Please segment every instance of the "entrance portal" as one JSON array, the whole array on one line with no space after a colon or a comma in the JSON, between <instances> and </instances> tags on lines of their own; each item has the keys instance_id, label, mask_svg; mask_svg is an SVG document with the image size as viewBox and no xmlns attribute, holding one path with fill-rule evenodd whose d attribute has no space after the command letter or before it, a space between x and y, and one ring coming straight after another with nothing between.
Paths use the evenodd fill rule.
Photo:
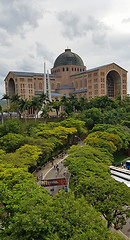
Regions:
<instances>
[{"instance_id":1,"label":"entrance portal","mask_svg":"<svg viewBox=\"0 0 130 240\"><path fill-rule=\"evenodd\" d=\"M106 77L106 94L108 97L115 98L118 94L119 92L121 95L121 78L119 74L119 73L114 70L113 70L109 72Z\"/></svg>"},{"instance_id":2,"label":"entrance portal","mask_svg":"<svg viewBox=\"0 0 130 240\"><path fill-rule=\"evenodd\" d=\"M9 94L9 96L13 96L15 93L15 84L13 79L11 77L8 84Z\"/></svg>"}]
</instances>

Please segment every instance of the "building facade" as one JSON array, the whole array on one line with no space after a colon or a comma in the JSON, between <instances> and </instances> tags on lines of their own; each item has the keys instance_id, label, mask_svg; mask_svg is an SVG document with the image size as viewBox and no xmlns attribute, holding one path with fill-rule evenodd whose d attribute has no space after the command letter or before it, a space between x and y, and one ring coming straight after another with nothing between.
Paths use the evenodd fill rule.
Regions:
<instances>
[{"instance_id":1,"label":"building facade","mask_svg":"<svg viewBox=\"0 0 130 240\"><path fill-rule=\"evenodd\" d=\"M65 52L61 53L56 59L53 67L49 75L51 94L52 99L60 99L64 95L68 96L72 94L76 95L78 99L82 96L88 99L94 98L100 96L106 95L111 98L116 98L119 92L122 98L127 95L127 71L118 65L114 63L109 64L86 70L86 66L85 66L81 57L71 51L71 49L65 49ZM11 96L15 93L19 95L22 98L31 100L33 96L40 95L44 90L44 73L24 72L20 72L10 71L5 79L5 89L7 95Z\"/></svg>"}]
</instances>

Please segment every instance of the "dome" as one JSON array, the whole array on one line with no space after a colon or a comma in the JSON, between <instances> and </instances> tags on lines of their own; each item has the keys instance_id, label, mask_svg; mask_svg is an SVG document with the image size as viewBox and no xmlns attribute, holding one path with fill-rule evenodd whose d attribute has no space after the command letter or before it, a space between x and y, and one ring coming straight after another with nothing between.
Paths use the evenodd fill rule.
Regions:
<instances>
[{"instance_id":1,"label":"dome","mask_svg":"<svg viewBox=\"0 0 130 240\"><path fill-rule=\"evenodd\" d=\"M56 59L54 63L54 67L53 65L54 68L59 66L66 65L71 65L84 66L83 59L82 61L81 57L76 54L72 52L71 53L71 49L65 49L65 52L59 55Z\"/></svg>"}]
</instances>

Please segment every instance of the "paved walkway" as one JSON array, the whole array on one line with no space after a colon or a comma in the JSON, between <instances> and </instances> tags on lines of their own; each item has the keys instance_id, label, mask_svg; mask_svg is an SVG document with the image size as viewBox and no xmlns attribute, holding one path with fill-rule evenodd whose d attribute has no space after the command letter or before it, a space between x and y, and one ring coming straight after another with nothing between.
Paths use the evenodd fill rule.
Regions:
<instances>
[{"instance_id":1,"label":"paved walkway","mask_svg":"<svg viewBox=\"0 0 130 240\"><path fill-rule=\"evenodd\" d=\"M44 180L49 172L54 168L54 164L55 166L63 161L64 161L65 158L67 158L68 154L59 154L58 157L54 157L56 158L52 161L54 162L49 162L47 163L43 166L42 166L40 170L35 170L33 173L34 177L36 177L38 184L41 185L41 180Z\"/></svg>"},{"instance_id":2,"label":"paved walkway","mask_svg":"<svg viewBox=\"0 0 130 240\"><path fill-rule=\"evenodd\" d=\"M47 175L49 175L50 177L51 173L49 173L50 171L54 169L54 165L57 166L55 165L59 164L64 161L64 158L65 160L68 156L68 154L63 154L65 155L59 154L57 158L56 156L54 160L53 161L53 165L52 162L49 162L44 165L46 166L42 166L40 170L38 170L34 171L33 176L34 174L34 178L35 176L37 180L38 179L37 183L39 184L37 185L41 185L42 181L40 180L43 180L47 178ZM128 231L124 231L124 233L120 230L118 230L118 231L113 228L111 230L115 232L117 232L121 234L122 234L122 236L124 240L129 239L130 239L129 236L128 232L126 237L125 233ZM52 196L56 194L56 191L53 195L52 193Z\"/></svg>"}]
</instances>

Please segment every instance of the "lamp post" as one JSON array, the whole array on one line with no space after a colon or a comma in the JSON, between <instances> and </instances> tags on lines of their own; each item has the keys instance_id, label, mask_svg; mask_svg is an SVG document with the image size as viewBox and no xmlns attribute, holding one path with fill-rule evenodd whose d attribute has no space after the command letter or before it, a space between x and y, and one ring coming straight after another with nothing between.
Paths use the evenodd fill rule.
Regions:
<instances>
[{"instance_id":1,"label":"lamp post","mask_svg":"<svg viewBox=\"0 0 130 240\"><path fill-rule=\"evenodd\" d=\"M74 136L76 137L81 141L82 141L81 138L76 135Z\"/></svg>"},{"instance_id":2,"label":"lamp post","mask_svg":"<svg viewBox=\"0 0 130 240\"><path fill-rule=\"evenodd\" d=\"M82 145L83 147L83 142L81 138L76 135L74 137L78 139L79 139L81 147Z\"/></svg>"}]
</instances>

